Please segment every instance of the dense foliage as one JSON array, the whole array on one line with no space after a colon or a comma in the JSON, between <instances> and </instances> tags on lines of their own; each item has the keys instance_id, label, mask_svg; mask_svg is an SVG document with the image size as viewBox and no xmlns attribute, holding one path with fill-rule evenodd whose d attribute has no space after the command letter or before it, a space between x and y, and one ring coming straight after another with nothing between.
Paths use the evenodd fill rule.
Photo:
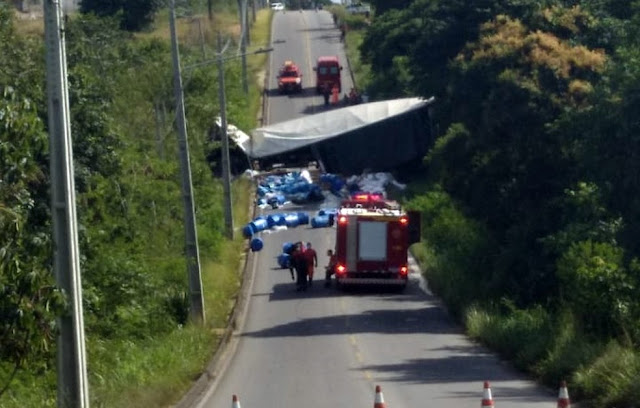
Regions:
<instances>
[{"instance_id":1,"label":"dense foliage","mask_svg":"<svg viewBox=\"0 0 640 408\"><path fill-rule=\"evenodd\" d=\"M513 315L516 310L530 310L532 319L543 311L551 316L573 316L572 335L603 344L612 340L636 350L640 343L640 240L639 123L636 116L640 106L639 34L640 10L638 2L597 1L573 2L558 0L485 0L478 2L433 0L373 1L377 13L360 46L363 59L370 64L369 93L378 98L418 93L437 100L436 129L441 129L434 147L425 160L421 178L429 183L429 192L418 190L412 205L425 211L425 236L430 280L461 318L476 304L500 314ZM592 362L599 352L585 353L551 375L542 369L555 354L547 343L527 356L527 367L554 381ZM626 399L603 400L598 401L624 403ZM637 365L627 371L638 376ZM560 354L572 352L562 346Z\"/></svg>"},{"instance_id":2,"label":"dense foliage","mask_svg":"<svg viewBox=\"0 0 640 408\"><path fill-rule=\"evenodd\" d=\"M120 28L118 17L108 18L89 13L73 17L65 26L79 235L85 319L92 384L101 383L120 365L117 361L140 344L162 344L162 336L199 338L198 348L212 341L183 329L188 315L186 268L183 253L184 242L183 209L173 119L173 95L169 41L153 38L136 38ZM20 406L16 377L33 375L39 382L32 403L41 406L55 402L55 382L50 374L55 371L56 317L65 312L65 297L55 287L52 271L46 95L43 42L17 33L12 9L0 4L0 345L0 398ZM218 115L216 70L195 70L185 76L185 103L189 121L191 163L201 260L213 266L227 261L222 233L221 184L213 175L205 158L218 148L208 137L212 119ZM230 62L227 66L229 120L245 128L251 126L245 113L248 103L241 91L238 68ZM221 307L206 317L215 328L223 323L229 307L228 299L237 286L236 255L229 276L217 276ZM200 54L193 54L183 49L183 64L191 64ZM194 348L189 354L208 355L209 349ZM112 362L92 358L101 355L108 356ZM99 398L95 387L91 398ZM119 384L121 389L136 384Z\"/></svg>"},{"instance_id":3,"label":"dense foliage","mask_svg":"<svg viewBox=\"0 0 640 408\"><path fill-rule=\"evenodd\" d=\"M93 13L98 16L105 17L109 17L118 16L121 28L131 31L138 31L148 27L153 20L154 14L161 4L159 0L111 0L107 1L101 0L82 0L80 4L82 13Z\"/></svg>"}]
</instances>

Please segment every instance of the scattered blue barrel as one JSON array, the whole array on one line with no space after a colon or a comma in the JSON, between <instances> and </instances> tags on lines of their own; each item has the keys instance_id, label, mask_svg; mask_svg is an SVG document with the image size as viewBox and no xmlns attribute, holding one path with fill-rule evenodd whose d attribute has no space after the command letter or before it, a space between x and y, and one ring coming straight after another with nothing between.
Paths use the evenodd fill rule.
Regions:
<instances>
[{"instance_id":1,"label":"scattered blue barrel","mask_svg":"<svg viewBox=\"0 0 640 408\"><path fill-rule=\"evenodd\" d=\"M246 225L242 228L243 237L248 238L252 237L254 232L252 227L250 223Z\"/></svg>"},{"instance_id":2,"label":"scattered blue barrel","mask_svg":"<svg viewBox=\"0 0 640 408\"><path fill-rule=\"evenodd\" d=\"M292 248L294 245L294 243L288 242L284 242L282 246L283 253L289 253Z\"/></svg>"},{"instance_id":3,"label":"scattered blue barrel","mask_svg":"<svg viewBox=\"0 0 640 408\"><path fill-rule=\"evenodd\" d=\"M267 219L268 227L271 228L278 225L282 225L284 222L284 215L282 214L272 214L267 217Z\"/></svg>"},{"instance_id":4,"label":"scattered blue barrel","mask_svg":"<svg viewBox=\"0 0 640 408\"><path fill-rule=\"evenodd\" d=\"M250 245L251 250L254 252L260 251L263 247L263 243L262 239L256 237L251 240Z\"/></svg>"},{"instance_id":5,"label":"scattered blue barrel","mask_svg":"<svg viewBox=\"0 0 640 408\"><path fill-rule=\"evenodd\" d=\"M291 214L286 214L284 218L285 220L285 225L290 228L297 227L299 224L298 214L294 213L289 213Z\"/></svg>"},{"instance_id":6,"label":"scattered blue barrel","mask_svg":"<svg viewBox=\"0 0 640 408\"><path fill-rule=\"evenodd\" d=\"M330 226L330 220L328 215L319 215L312 218L311 219L311 226L314 228L321 228Z\"/></svg>"},{"instance_id":7,"label":"scattered blue barrel","mask_svg":"<svg viewBox=\"0 0 640 408\"><path fill-rule=\"evenodd\" d=\"M307 213L303 212L299 212L297 213L298 217L299 225L308 225L309 223L309 216Z\"/></svg>"},{"instance_id":8,"label":"scattered blue barrel","mask_svg":"<svg viewBox=\"0 0 640 408\"><path fill-rule=\"evenodd\" d=\"M254 220L250 223L254 233L256 233L264 230L269 228L269 226L266 219L262 218L258 218Z\"/></svg>"},{"instance_id":9,"label":"scattered blue barrel","mask_svg":"<svg viewBox=\"0 0 640 408\"><path fill-rule=\"evenodd\" d=\"M282 268L289 268L290 264L290 258L289 254L285 253L283 253L278 256L278 265Z\"/></svg>"},{"instance_id":10,"label":"scattered blue barrel","mask_svg":"<svg viewBox=\"0 0 640 408\"><path fill-rule=\"evenodd\" d=\"M258 196L262 197L263 196L268 192L269 192L269 188L264 186L258 186L257 191Z\"/></svg>"}]
</instances>

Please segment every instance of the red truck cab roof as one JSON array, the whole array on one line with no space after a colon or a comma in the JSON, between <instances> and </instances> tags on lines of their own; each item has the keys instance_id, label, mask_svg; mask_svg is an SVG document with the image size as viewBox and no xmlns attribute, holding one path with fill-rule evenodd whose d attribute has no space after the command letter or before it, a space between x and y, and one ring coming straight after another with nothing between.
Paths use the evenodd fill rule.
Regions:
<instances>
[{"instance_id":1,"label":"red truck cab roof","mask_svg":"<svg viewBox=\"0 0 640 408\"><path fill-rule=\"evenodd\" d=\"M318 66L319 65L322 63L331 63L333 62L337 64L339 63L338 57L336 56L322 56L317 59Z\"/></svg>"}]
</instances>

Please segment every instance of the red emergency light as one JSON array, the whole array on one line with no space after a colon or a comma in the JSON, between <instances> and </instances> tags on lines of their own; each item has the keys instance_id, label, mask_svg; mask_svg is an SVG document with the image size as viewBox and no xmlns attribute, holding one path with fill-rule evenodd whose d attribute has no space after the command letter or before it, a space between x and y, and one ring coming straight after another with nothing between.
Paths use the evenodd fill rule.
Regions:
<instances>
[{"instance_id":1,"label":"red emergency light","mask_svg":"<svg viewBox=\"0 0 640 408\"><path fill-rule=\"evenodd\" d=\"M401 217L400 220L399 220L402 225L407 225L409 221L407 217Z\"/></svg>"},{"instance_id":2,"label":"red emergency light","mask_svg":"<svg viewBox=\"0 0 640 408\"><path fill-rule=\"evenodd\" d=\"M406 266L402 266L400 269L400 273L402 276L406 276L408 273L408 267Z\"/></svg>"},{"instance_id":3,"label":"red emergency light","mask_svg":"<svg viewBox=\"0 0 640 408\"><path fill-rule=\"evenodd\" d=\"M348 220L346 216L340 216L338 219L338 223L342 225L347 224Z\"/></svg>"},{"instance_id":4,"label":"red emergency light","mask_svg":"<svg viewBox=\"0 0 640 408\"><path fill-rule=\"evenodd\" d=\"M336 268L336 273L339 275L343 275L346 271L346 267L343 265L338 264Z\"/></svg>"},{"instance_id":5,"label":"red emergency light","mask_svg":"<svg viewBox=\"0 0 640 408\"><path fill-rule=\"evenodd\" d=\"M364 202L373 201L379 201L384 199L384 198L383 194L378 192L371 193L359 192L361 193L356 193L351 196L351 199L355 201L360 201Z\"/></svg>"}]
</instances>

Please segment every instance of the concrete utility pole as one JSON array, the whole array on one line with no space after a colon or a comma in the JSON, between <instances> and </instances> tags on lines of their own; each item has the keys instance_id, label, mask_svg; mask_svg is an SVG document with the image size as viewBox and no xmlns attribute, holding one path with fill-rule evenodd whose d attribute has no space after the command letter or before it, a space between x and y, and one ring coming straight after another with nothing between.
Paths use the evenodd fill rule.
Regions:
<instances>
[{"instance_id":1,"label":"concrete utility pole","mask_svg":"<svg viewBox=\"0 0 640 408\"><path fill-rule=\"evenodd\" d=\"M89 408L89 400L83 318L82 295L77 224L72 146L67 76L67 70L63 21L60 0L45 0L44 5L48 108L48 117L50 148L51 204L53 231L53 268L57 284L66 294L70 311L58 319L60 331L57 341L57 376L58 391L57 405L61 408Z\"/></svg>"},{"instance_id":2,"label":"concrete utility pole","mask_svg":"<svg viewBox=\"0 0 640 408\"><path fill-rule=\"evenodd\" d=\"M226 101L224 79L224 71L222 43L222 38L220 32L218 32L217 40L218 58L219 97L220 112L221 120L221 130L222 144L221 159L223 182L225 232L228 239L234 239L234 231L232 207L230 172L229 141L227 132Z\"/></svg>"},{"instance_id":3,"label":"concrete utility pole","mask_svg":"<svg viewBox=\"0 0 640 408\"><path fill-rule=\"evenodd\" d=\"M185 250L189 287L190 309L190 317L193 322L202 323L205 317L198 243L196 226L190 163L185 114L178 45L175 23L175 0L171 0L170 21L174 82L174 90L176 102L176 119L178 134L178 142L181 176L182 191L185 215Z\"/></svg>"},{"instance_id":4,"label":"concrete utility pole","mask_svg":"<svg viewBox=\"0 0 640 408\"><path fill-rule=\"evenodd\" d=\"M252 22L255 23L256 21L256 0L251 0L252 2Z\"/></svg>"},{"instance_id":5,"label":"concrete utility pole","mask_svg":"<svg viewBox=\"0 0 640 408\"><path fill-rule=\"evenodd\" d=\"M242 76L242 82L243 92L248 95L248 87L246 49L248 33L247 14L247 0L238 0L241 28L241 37L240 52L241 56Z\"/></svg>"}]
</instances>

